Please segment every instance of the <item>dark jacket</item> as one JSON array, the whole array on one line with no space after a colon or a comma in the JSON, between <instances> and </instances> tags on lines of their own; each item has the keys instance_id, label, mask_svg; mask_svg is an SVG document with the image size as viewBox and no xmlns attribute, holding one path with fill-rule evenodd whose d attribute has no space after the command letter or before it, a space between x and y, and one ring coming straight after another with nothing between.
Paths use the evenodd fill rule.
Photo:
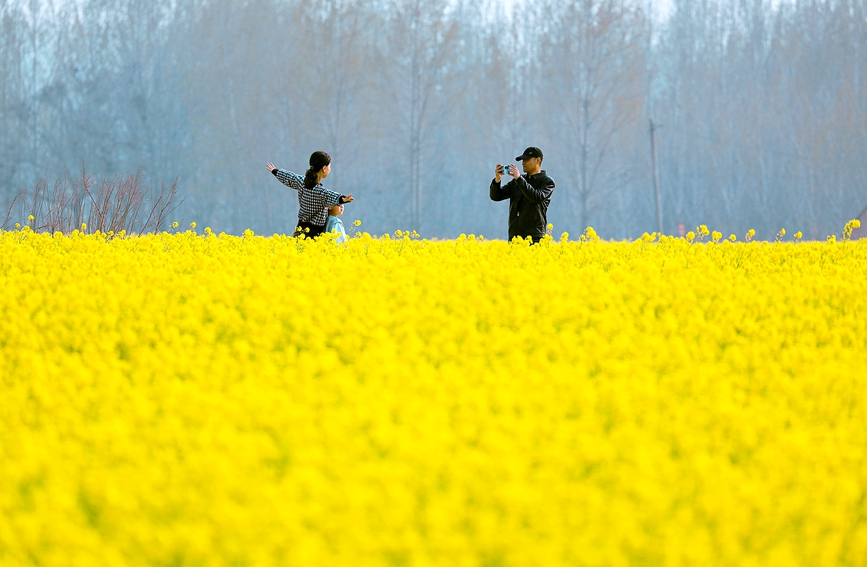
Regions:
<instances>
[{"instance_id":1,"label":"dark jacket","mask_svg":"<svg viewBox=\"0 0 867 567\"><path fill-rule=\"evenodd\" d=\"M547 176L546 172L543 170L532 176L525 174L503 186L494 179L490 187L490 198L494 201L502 201L510 198L509 231L509 241L516 236L531 237L536 242L546 234L547 222L547 211L555 185L554 180Z\"/></svg>"}]
</instances>

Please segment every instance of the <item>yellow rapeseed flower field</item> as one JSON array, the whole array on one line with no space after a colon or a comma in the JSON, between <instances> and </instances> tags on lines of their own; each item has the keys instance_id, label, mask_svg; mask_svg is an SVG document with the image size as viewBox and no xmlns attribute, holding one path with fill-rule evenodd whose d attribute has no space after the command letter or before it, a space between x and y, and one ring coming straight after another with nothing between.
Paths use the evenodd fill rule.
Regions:
<instances>
[{"instance_id":1,"label":"yellow rapeseed flower field","mask_svg":"<svg viewBox=\"0 0 867 567\"><path fill-rule=\"evenodd\" d=\"M0 565L81 566L865 566L867 549L867 242L733 242L716 232L710 242L651 236L632 242L573 242L511 243L464 237L450 241L424 241L402 232L399 238L354 237L346 245L273 236L182 233L132 236L38 234L26 229L0 234Z\"/></svg>"}]
</instances>

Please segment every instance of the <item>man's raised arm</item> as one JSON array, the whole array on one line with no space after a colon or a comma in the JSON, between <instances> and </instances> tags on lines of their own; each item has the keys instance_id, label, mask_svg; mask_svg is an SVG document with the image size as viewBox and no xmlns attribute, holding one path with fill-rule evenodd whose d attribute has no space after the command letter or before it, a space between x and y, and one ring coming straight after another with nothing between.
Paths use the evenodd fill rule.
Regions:
<instances>
[{"instance_id":1,"label":"man's raised arm","mask_svg":"<svg viewBox=\"0 0 867 567\"><path fill-rule=\"evenodd\" d=\"M503 166L498 164L495 171L495 177L492 182L490 188L490 198L494 201L502 201L511 197L511 191L501 186L501 177L507 166ZM511 182L506 185L507 188Z\"/></svg>"},{"instance_id":2,"label":"man's raised arm","mask_svg":"<svg viewBox=\"0 0 867 567\"><path fill-rule=\"evenodd\" d=\"M551 197L555 186L554 180L549 177L547 178L545 186L540 188L534 188L524 177L519 177L516 181L518 187L523 194L531 203L536 204L543 202Z\"/></svg>"}]
</instances>

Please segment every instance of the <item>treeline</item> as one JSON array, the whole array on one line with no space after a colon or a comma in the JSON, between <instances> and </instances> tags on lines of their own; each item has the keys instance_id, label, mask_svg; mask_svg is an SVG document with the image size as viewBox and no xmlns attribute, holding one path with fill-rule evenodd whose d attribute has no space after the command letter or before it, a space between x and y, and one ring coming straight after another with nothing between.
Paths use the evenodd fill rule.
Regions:
<instances>
[{"instance_id":1,"label":"treeline","mask_svg":"<svg viewBox=\"0 0 867 567\"><path fill-rule=\"evenodd\" d=\"M82 0L64 2L0 0L0 205L46 177L72 176L83 167L109 175L142 173L152 186L177 182L182 203L172 219L237 233L247 228L266 234L293 230L298 200L265 170L265 161L302 173L312 150L325 149L335 159L328 187L357 196L345 215L375 233L417 228L426 237L453 237L463 232L505 238L507 207L487 200L494 166L534 144L545 151L544 167L558 183L549 216L557 234L565 230L577 236L589 224L605 237L626 238L657 230L649 123L654 122L664 232L703 224L740 235L755 227L760 238L771 238L782 226L815 239L837 231L867 205L867 0L801 0L774 4L761 0L676 0L667 21L657 19L648 0L538 0L504 15L499 3L482 0Z\"/></svg>"}]
</instances>

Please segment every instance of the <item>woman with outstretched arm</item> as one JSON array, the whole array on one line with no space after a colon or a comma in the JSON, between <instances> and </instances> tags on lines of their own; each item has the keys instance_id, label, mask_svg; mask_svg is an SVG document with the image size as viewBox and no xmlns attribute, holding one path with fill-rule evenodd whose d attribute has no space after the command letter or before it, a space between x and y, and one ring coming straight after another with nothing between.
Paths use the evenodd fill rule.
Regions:
<instances>
[{"instance_id":1,"label":"woman with outstretched arm","mask_svg":"<svg viewBox=\"0 0 867 567\"><path fill-rule=\"evenodd\" d=\"M327 189L322 185L322 181L328 176L331 170L331 158L326 152L316 151L311 156L309 162L310 166L304 177L290 171L278 169L270 162L266 164L267 169L283 184L298 191L299 206L298 221L295 237L303 232L307 237L312 238L321 235L324 231L328 214L328 207L354 201L352 194L344 196Z\"/></svg>"}]
</instances>

